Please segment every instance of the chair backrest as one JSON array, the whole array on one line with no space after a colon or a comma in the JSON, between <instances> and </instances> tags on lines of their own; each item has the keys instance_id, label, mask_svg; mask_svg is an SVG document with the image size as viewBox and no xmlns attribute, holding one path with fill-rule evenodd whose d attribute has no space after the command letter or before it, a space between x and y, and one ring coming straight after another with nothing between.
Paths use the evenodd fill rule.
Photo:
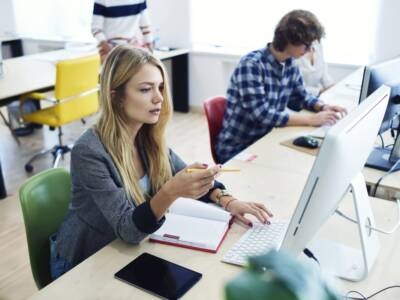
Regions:
<instances>
[{"instance_id":1,"label":"chair backrest","mask_svg":"<svg viewBox=\"0 0 400 300\"><path fill-rule=\"evenodd\" d=\"M73 59L57 62L56 72L55 97L62 102L54 107L54 111L57 116L60 124L65 124L77 120L94 113L98 110L99 107L98 92L87 93L94 90L98 87L98 83L100 66L100 58L98 54ZM66 101L61 101L64 99L71 99Z\"/></svg>"},{"instance_id":2,"label":"chair backrest","mask_svg":"<svg viewBox=\"0 0 400 300\"><path fill-rule=\"evenodd\" d=\"M226 102L226 98L221 96L217 96L212 98L205 101L203 106L206 116L208 124L210 141L211 150L213 159L215 163L219 163L216 155L215 148L216 139L221 129L225 110Z\"/></svg>"},{"instance_id":3,"label":"chair backrest","mask_svg":"<svg viewBox=\"0 0 400 300\"><path fill-rule=\"evenodd\" d=\"M49 237L57 231L63 220L67 211L70 202L71 186L71 181L69 173L65 169L55 168L44 171L30 178L23 184L19 190L20 201L22 209L26 232L31 268L34 279L38 288L41 289L52 281L50 273L50 248Z\"/></svg>"}]
</instances>

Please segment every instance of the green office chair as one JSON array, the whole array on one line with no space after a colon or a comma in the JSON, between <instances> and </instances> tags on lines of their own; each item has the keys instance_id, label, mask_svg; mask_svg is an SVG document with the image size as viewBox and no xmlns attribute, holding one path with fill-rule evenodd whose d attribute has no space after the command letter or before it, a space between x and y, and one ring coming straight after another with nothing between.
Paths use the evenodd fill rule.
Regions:
<instances>
[{"instance_id":1,"label":"green office chair","mask_svg":"<svg viewBox=\"0 0 400 300\"><path fill-rule=\"evenodd\" d=\"M21 187L19 191L20 201L23 213L28 245L29 255L32 273L36 284L39 289L43 288L52 281L50 273L50 266L49 262L50 256L50 248L49 237L57 231L67 211L70 200L71 186L71 181L69 173L64 169L58 168L47 170L36 175L27 180Z\"/></svg>"}]
</instances>

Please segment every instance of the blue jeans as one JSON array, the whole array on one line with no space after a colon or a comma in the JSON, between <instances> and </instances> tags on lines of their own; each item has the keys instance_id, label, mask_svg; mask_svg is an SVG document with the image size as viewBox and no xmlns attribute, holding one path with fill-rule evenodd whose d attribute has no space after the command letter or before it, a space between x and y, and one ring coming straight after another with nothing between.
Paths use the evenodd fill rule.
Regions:
<instances>
[{"instance_id":1,"label":"blue jeans","mask_svg":"<svg viewBox=\"0 0 400 300\"><path fill-rule=\"evenodd\" d=\"M71 269L72 269L72 264L70 263L59 255L56 250L57 238L56 234L54 234L49 238L50 242L50 270L52 279L54 280L56 279Z\"/></svg>"}]
</instances>

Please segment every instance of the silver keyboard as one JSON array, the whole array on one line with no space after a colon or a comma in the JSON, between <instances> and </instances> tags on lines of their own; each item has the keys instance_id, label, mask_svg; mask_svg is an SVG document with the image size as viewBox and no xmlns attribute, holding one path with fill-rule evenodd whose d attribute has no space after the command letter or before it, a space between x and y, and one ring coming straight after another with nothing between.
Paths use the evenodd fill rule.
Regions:
<instances>
[{"instance_id":1,"label":"silver keyboard","mask_svg":"<svg viewBox=\"0 0 400 300\"><path fill-rule=\"evenodd\" d=\"M228 263L242 266L246 265L248 256L251 256L264 254L270 250L274 249L278 250L281 245L288 226L288 221L278 220L273 222L269 225L265 225L260 223L253 223L253 227L248 230L240 239L239 241L235 243L231 249L223 256L222 261Z\"/></svg>"}]
</instances>

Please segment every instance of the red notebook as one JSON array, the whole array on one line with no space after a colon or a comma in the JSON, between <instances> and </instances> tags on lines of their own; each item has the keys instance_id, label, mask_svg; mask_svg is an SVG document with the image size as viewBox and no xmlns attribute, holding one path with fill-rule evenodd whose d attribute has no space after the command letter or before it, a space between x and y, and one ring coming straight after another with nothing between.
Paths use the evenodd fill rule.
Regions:
<instances>
[{"instance_id":1,"label":"red notebook","mask_svg":"<svg viewBox=\"0 0 400 300\"><path fill-rule=\"evenodd\" d=\"M221 208L213 204L208 204L197 200L185 198L179 198L173 204L166 215L166 220L162 227L150 236L150 241L187 248L209 252L216 253L225 237L230 226L230 222L232 218L230 214Z\"/></svg>"}]
</instances>

